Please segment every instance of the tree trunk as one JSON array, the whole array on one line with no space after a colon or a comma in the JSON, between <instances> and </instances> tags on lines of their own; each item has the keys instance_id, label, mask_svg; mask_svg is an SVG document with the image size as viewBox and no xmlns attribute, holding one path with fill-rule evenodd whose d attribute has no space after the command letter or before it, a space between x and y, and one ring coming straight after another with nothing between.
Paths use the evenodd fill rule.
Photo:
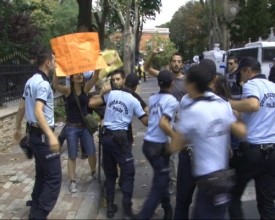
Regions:
<instances>
[{"instance_id":1,"label":"tree trunk","mask_svg":"<svg viewBox=\"0 0 275 220\"><path fill-rule=\"evenodd\" d=\"M94 14L96 24L98 28L99 41L100 45L100 49L103 50L105 47L105 27L106 19L110 12L110 7L108 3L108 0L104 0L103 3L102 8L102 12L100 13L96 12ZM100 15L101 14L101 17Z\"/></svg>"},{"instance_id":2,"label":"tree trunk","mask_svg":"<svg viewBox=\"0 0 275 220\"><path fill-rule=\"evenodd\" d=\"M77 2L79 6L78 23L78 28L82 26L85 26L90 31L92 31L92 25L91 10L92 0L77 0Z\"/></svg>"}]
</instances>

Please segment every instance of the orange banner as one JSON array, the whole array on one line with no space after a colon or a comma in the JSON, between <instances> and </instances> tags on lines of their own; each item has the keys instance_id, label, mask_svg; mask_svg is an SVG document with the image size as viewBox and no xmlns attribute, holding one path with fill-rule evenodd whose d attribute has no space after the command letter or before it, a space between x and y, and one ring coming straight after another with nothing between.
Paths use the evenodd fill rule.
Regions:
<instances>
[{"instance_id":1,"label":"orange banner","mask_svg":"<svg viewBox=\"0 0 275 220\"><path fill-rule=\"evenodd\" d=\"M100 48L99 45L98 33L94 32L87 32L85 33L80 33L70 34L62 36L55 38L50 41L53 52L55 56L56 62L56 72L57 76L66 76L84 72L91 70L100 69L107 66L102 61L98 62Z\"/></svg>"}]
</instances>

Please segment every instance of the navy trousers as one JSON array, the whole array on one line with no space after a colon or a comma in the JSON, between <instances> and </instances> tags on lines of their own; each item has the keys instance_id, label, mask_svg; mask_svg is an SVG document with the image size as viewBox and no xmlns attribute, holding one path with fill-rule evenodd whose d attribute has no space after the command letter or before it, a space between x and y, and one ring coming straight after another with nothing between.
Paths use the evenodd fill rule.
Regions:
<instances>
[{"instance_id":1,"label":"navy trousers","mask_svg":"<svg viewBox=\"0 0 275 220\"><path fill-rule=\"evenodd\" d=\"M179 159L177 177L177 186L176 203L174 217L174 219L189 219L189 209L192 202L192 200L193 194L197 184L195 179L192 174L192 168L190 154L190 150L186 149L181 151L179 154Z\"/></svg>"},{"instance_id":2,"label":"navy trousers","mask_svg":"<svg viewBox=\"0 0 275 220\"><path fill-rule=\"evenodd\" d=\"M164 209L171 207L170 205L169 182L170 178L169 173L169 155L165 153L165 144L161 144L145 141L144 140L143 148L143 152L146 157L151 165L154 171L152 187L147 199L144 204L142 209L139 215L139 219L151 219L157 206L161 203Z\"/></svg>"},{"instance_id":3,"label":"navy trousers","mask_svg":"<svg viewBox=\"0 0 275 220\"><path fill-rule=\"evenodd\" d=\"M257 206L261 219L275 219L275 207L274 203L275 195L275 151L268 155L266 155L262 152L260 148L251 148L248 146L247 152L243 152L239 157L236 153L232 159L234 161L233 165L236 171L236 184L233 190L232 194L232 198L229 207L229 213L231 219L244 219L241 203L241 198L244 191L247 185L250 180L254 179L255 183L256 193Z\"/></svg>"},{"instance_id":4,"label":"navy trousers","mask_svg":"<svg viewBox=\"0 0 275 220\"><path fill-rule=\"evenodd\" d=\"M30 145L32 149L34 155L35 161L35 172L36 170L35 183L33 188L32 197L32 205L30 210L29 219L46 219L47 215L51 212L55 205L59 195L62 179L60 156L60 153L53 153L50 151L47 139L43 133L37 129L31 129L29 135Z\"/></svg>"},{"instance_id":5,"label":"navy trousers","mask_svg":"<svg viewBox=\"0 0 275 220\"><path fill-rule=\"evenodd\" d=\"M121 188L123 196L122 202L124 208L129 208L132 204L132 197L134 185L134 174L135 176L134 159L132 153L132 149L130 143L124 143L123 147L117 143L114 139L114 134L110 133L102 136L103 162L103 167L106 178L106 189L107 197L114 197L115 193L116 178L118 177L117 164L120 168L120 174Z\"/></svg>"}]
</instances>

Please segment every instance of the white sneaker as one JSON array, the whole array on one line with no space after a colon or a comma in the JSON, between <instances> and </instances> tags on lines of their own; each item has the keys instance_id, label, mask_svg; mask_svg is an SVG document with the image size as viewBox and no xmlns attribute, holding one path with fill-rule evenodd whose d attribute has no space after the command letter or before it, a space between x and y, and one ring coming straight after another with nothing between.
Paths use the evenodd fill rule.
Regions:
<instances>
[{"instance_id":1,"label":"white sneaker","mask_svg":"<svg viewBox=\"0 0 275 220\"><path fill-rule=\"evenodd\" d=\"M77 186L76 182L72 181L71 182L69 187L69 191L72 193L76 193L77 191Z\"/></svg>"}]
</instances>

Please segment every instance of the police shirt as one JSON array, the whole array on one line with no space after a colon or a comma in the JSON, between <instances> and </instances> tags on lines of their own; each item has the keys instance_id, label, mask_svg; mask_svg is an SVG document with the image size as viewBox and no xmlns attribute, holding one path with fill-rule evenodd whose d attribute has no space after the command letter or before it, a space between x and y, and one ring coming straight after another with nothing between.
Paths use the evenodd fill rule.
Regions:
<instances>
[{"instance_id":1,"label":"police shirt","mask_svg":"<svg viewBox=\"0 0 275 220\"><path fill-rule=\"evenodd\" d=\"M135 115L139 118L140 118L146 115L146 114L142 108L140 103L133 95L128 92L119 90L113 90L103 96L103 100L106 104L106 108L104 118L104 124L108 129L113 130L127 130L128 126L131 122L133 117L133 115Z\"/></svg>"},{"instance_id":2,"label":"police shirt","mask_svg":"<svg viewBox=\"0 0 275 220\"><path fill-rule=\"evenodd\" d=\"M45 73L39 70L38 71L38 72L31 77L27 82L24 89L23 98L25 101L25 109L26 109L25 113L27 121L29 124L34 123L38 123L34 113L35 107L35 103L36 101L40 101L44 103L43 113L49 126L53 127L54 125L54 98L52 89L49 82L49 79Z\"/></svg>"},{"instance_id":3,"label":"police shirt","mask_svg":"<svg viewBox=\"0 0 275 220\"><path fill-rule=\"evenodd\" d=\"M230 128L231 124L236 120L231 107L229 103L220 97L211 92L206 92L204 97L200 97L181 109L179 120L176 126L176 130L183 134L193 146L193 151L194 163L193 170L194 176L202 176L218 170L224 169L228 167L229 144Z\"/></svg>"},{"instance_id":4,"label":"police shirt","mask_svg":"<svg viewBox=\"0 0 275 220\"><path fill-rule=\"evenodd\" d=\"M247 127L247 142L254 144L275 143L275 84L267 80L264 75L259 75L248 81L243 85L243 90L242 97L243 99L251 97L254 97L258 99L260 103L260 107L259 111L255 112L247 113L242 113L242 117Z\"/></svg>"},{"instance_id":5,"label":"police shirt","mask_svg":"<svg viewBox=\"0 0 275 220\"><path fill-rule=\"evenodd\" d=\"M148 126L146 134L144 138L144 140L157 143L166 143L168 140L168 138L164 131L160 128L159 123L161 117L163 116L167 116L170 120L174 118L177 109L179 104L175 97L172 95L168 93L163 93L159 92L161 93L151 95L148 101L149 111L149 115Z\"/></svg>"}]
</instances>

